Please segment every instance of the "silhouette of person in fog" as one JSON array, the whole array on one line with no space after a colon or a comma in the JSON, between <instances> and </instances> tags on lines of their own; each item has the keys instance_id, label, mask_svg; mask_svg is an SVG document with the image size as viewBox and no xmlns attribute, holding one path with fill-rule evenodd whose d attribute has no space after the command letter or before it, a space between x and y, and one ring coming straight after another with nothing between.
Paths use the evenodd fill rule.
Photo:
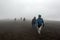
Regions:
<instances>
[{"instance_id":1,"label":"silhouette of person in fog","mask_svg":"<svg viewBox=\"0 0 60 40\"><path fill-rule=\"evenodd\" d=\"M44 26L44 22L42 18L41 19L41 15L38 15L38 17L36 21L37 25L37 31L39 35L41 31L42 26L43 28Z\"/></svg>"},{"instance_id":2,"label":"silhouette of person in fog","mask_svg":"<svg viewBox=\"0 0 60 40\"><path fill-rule=\"evenodd\" d=\"M32 20L32 27L33 29L36 28L36 18L35 16Z\"/></svg>"},{"instance_id":3,"label":"silhouette of person in fog","mask_svg":"<svg viewBox=\"0 0 60 40\"><path fill-rule=\"evenodd\" d=\"M25 21L25 18L22 20Z\"/></svg>"},{"instance_id":4,"label":"silhouette of person in fog","mask_svg":"<svg viewBox=\"0 0 60 40\"><path fill-rule=\"evenodd\" d=\"M22 18L21 16L21 20L22 22Z\"/></svg>"},{"instance_id":5,"label":"silhouette of person in fog","mask_svg":"<svg viewBox=\"0 0 60 40\"><path fill-rule=\"evenodd\" d=\"M16 17L14 20L16 21Z\"/></svg>"}]
</instances>

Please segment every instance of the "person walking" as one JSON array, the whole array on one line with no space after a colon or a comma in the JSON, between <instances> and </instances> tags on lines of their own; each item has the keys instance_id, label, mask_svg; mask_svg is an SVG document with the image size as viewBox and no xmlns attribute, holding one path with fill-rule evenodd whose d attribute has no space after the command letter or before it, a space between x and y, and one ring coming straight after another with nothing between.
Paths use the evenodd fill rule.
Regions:
<instances>
[{"instance_id":1,"label":"person walking","mask_svg":"<svg viewBox=\"0 0 60 40\"><path fill-rule=\"evenodd\" d=\"M43 26L44 28L44 22L42 18L41 19L41 15L38 15L38 17L36 21L37 25L37 31L39 35Z\"/></svg>"},{"instance_id":2,"label":"person walking","mask_svg":"<svg viewBox=\"0 0 60 40\"><path fill-rule=\"evenodd\" d=\"M35 29L36 27L36 18L35 16L32 20L32 28Z\"/></svg>"}]
</instances>

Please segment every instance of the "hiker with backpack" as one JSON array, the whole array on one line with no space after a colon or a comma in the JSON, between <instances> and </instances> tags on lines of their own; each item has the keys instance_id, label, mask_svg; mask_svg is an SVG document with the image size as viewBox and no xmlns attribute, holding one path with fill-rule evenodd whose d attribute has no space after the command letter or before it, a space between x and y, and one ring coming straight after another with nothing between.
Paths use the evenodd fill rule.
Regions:
<instances>
[{"instance_id":1,"label":"hiker with backpack","mask_svg":"<svg viewBox=\"0 0 60 40\"><path fill-rule=\"evenodd\" d=\"M38 15L38 17L36 21L37 25L37 31L39 35L43 26L44 28L44 22L42 18L41 19L41 15Z\"/></svg>"}]
</instances>

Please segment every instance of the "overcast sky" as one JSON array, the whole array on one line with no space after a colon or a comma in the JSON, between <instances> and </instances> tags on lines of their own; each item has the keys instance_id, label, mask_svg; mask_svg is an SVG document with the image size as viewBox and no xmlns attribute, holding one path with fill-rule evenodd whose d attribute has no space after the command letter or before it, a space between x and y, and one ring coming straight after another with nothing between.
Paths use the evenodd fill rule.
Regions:
<instances>
[{"instance_id":1,"label":"overcast sky","mask_svg":"<svg viewBox=\"0 0 60 40\"><path fill-rule=\"evenodd\" d=\"M2 19L11 18L9 19L17 17L15 18L23 17L27 17L25 18L32 19L35 15L37 18L38 14L41 14L44 19L49 19L56 20L60 20L60 0L0 0L0 19Z\"/></svg>"}]
</instances>

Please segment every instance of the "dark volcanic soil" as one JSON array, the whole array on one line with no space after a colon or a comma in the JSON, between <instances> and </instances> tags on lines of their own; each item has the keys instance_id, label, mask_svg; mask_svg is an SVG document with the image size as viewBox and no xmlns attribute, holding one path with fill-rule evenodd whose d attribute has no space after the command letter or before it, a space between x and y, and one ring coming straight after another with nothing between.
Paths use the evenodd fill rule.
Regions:
<instances>
[{"instance_id":1,"label":"dark volcanic soil","mask_svg":"<svg viewBox=\"0 0 60 40\"><path fill-rule=\"evenodd\" d=\"M0 21L0 40L60 40L60 31L59 33L60 29L60 22L56 21L46 21L45 23L45 27L43 27L40 35L39 36L36 32L36 30L33 30L31 25L31 21L15 21L11 20L9 21Z\"/></svg>"}]
</instances>

